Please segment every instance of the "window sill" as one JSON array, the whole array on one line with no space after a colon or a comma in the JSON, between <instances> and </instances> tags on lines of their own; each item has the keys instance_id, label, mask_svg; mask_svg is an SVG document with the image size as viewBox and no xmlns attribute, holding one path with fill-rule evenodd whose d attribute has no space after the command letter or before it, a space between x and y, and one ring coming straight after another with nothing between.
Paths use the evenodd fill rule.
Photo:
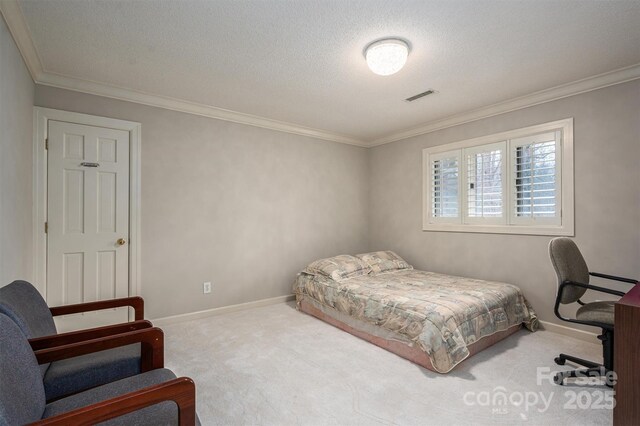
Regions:
<instances>
[{"instance_id":1,"label":"window sill","mask_svg":"<svg viewBox=\"0 0 640 426\"><path fill-rule=\"evenodd\" d=\"M539 226L505 225L480 225L462 224L440 223L437 224L432 223L423 225L423 231L448 232L479 233L504 234L529 235L552 236L574 236L574 229L570 226L557 226L543 225Z\"/></svg>"}]
</instances>

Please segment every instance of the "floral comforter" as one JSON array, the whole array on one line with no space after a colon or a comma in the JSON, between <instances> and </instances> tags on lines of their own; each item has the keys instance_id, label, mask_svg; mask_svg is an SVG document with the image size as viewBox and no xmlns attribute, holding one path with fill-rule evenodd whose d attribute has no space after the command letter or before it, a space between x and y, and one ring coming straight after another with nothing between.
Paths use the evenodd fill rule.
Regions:
<instances>
[{"instance_id":1,"label":"floral comforter","mask_svg":"<svg viewBox=\"0 0 640 426\"><path fill-rule=\"evenodd\" d=\"M309 297L322 305L405 336L417 344L430 358L435 371L447 373L470 354L466 346L484 337L522 323L533 332L539 327L536 314L523 296L519 288L510 284L458 277L410 269L356 277L339 282L322 275L299 274L294 285L294 292L299 303L302 296Z\"/></svg>"}]
</instances>

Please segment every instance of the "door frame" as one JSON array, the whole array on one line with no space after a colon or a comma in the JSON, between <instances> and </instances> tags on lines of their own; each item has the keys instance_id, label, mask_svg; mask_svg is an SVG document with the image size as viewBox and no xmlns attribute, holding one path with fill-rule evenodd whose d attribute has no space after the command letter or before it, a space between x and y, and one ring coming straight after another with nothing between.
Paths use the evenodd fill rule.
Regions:
<instances>
[{"instance_id":1,"label":"door frame","mask_svg":"<svg viewBox=\"0 0 640 426\"><path fill-rule=\"evenodd\" d=\"M136 296L141 294L141 270L140 266L141 258L141 185L141 123L34 106L33 131L33 235L34 256L33 269L34 285L40 292L46 300L47 288L47 236L44 225L47 220L47 185L48 181L47 158L45 143L48 136L48 121L52 120L84 125L128 131L130 145L129 208L129 296Z\"/></svg>"}]
</instances>

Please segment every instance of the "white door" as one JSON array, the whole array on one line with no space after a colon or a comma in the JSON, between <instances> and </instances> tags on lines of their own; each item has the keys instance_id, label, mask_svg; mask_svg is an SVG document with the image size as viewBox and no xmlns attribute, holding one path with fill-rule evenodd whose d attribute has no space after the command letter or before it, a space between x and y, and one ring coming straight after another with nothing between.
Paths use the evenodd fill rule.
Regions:
<instances>
[{"instance_id":1,"label":"white door","mask_svg":"<svg viewBox=\"0 0 640 426\"><path fill-rule=\"evenodd\" d=\"M46 298L49 306L56 306L129 296L129 243L129 133L125 131L50 120L48 124L47 221L47 287ZM89 314L71 315L55 320L60 331L64 331L126 321L128 309L124 308Z\"/></svg>"}]
</instances>

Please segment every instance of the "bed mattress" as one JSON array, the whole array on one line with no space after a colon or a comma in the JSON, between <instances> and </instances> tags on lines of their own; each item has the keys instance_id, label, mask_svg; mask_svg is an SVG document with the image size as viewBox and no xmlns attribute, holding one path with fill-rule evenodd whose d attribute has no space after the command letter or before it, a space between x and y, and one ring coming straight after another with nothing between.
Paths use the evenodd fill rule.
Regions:
<instances>
[{"instance_id":1,"label":"bed mattress","mask_svg":"<svg viewBox=\"0 0 640 426\"><path fill-rule=\"evenodd\" d=\"M360 276L339 282L322 275L314 275L303 272L299 274L294 285L294 289L299 309L304 301L327 313L334 311L340 315L355 319L361 324L371 325L375 329L365 330L368 334L380 336L382 331L392 333L393 340L419 349L426 354L434 371L447 373L471 354L469 347L484 338L498 334L506 336L522 324L533 332L537 329L538 323L536 315L518 287L510 284L459 277L411 269L405 269L371 275Z\"/></svg>"}]
</instances>

